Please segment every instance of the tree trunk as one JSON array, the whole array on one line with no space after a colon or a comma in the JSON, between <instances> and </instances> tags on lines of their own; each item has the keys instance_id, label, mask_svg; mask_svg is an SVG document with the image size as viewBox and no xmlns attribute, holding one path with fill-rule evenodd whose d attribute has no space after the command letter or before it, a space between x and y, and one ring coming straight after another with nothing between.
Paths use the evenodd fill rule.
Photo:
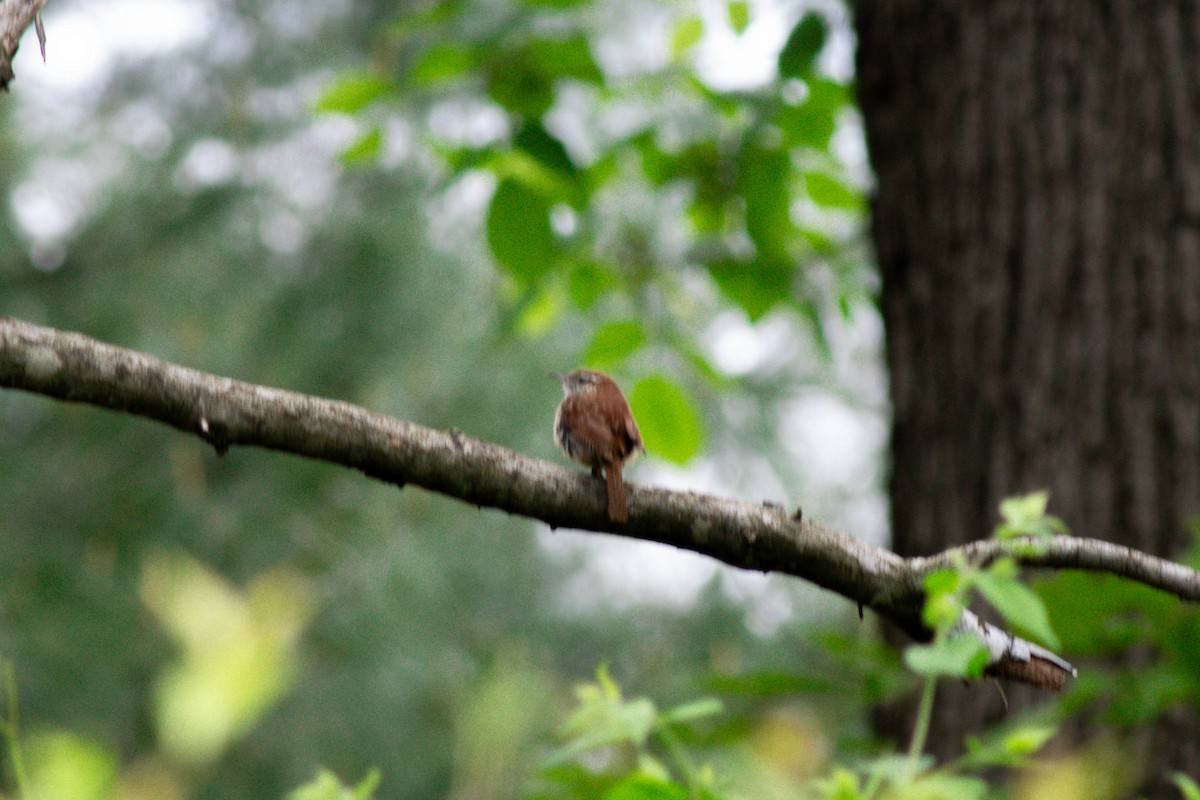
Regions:
<instances>
[{"instance_id":1,"label":"tree trunk","mask_svg":"<svg viewBox=\"0 0 1200 800\"><path fill-rule=\"evenodd\" d=\"M894 405L892 508L894 545L902 555L926 553L989 534L1002 497L1042 487L1051 490L1051 508L1075 531L1170 557L1190 542L1185 523L1200 512L1200 6L1192 0L1153 1L1001 0L967 3L944 0L860 0L856 4L860 100L878 186L873 213ZM1007 713L993 688L946 686L940 693L930 748L942 758L961 748L964 735ZM1192 715L1149 730L1138 744L1150 777L1200 768L1200 727ZM894 709L880 713L880 732L902 737L910 730L906 714ZM1029 703L1030 693L1008 689L1014 707ZM1160 780L1150 796L1169 796Z\"/></svg>"}]
</instances>

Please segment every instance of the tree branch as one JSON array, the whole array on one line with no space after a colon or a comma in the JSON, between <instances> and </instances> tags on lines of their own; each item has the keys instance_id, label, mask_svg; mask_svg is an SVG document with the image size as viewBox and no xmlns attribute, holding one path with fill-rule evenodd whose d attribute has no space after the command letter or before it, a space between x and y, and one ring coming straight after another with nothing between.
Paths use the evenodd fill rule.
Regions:
<instances>
[{"instance_id":1,"label":"tree branch","mask_svg":"<svg viewBox=\"0 0 1200 800\"><path fill-rule=\"evenodd\" d=\"M433 430L344 403L246 383L193 370L72 333L62 332L0 316L0 386L143 416L199 436L221 453L236 445L258 446L342 465L398 486L413 484L481 507L485 506L544 521L551 526L612 533L667 544L707 555L739 568L784 573L805 579L876 611L920 640L929 635L921 620L924 575L949 565L955 551L980 564L1006 553L1026 565L1103 571L1127 577L1193 601L1200 600L1200 572L1102 541L1064 537L1044 541L981 541L931 557L907 559L810 520L798 521L779 506L629 484L629 523L618 527L607 518L604 488L584 472L569 470L460 433ZM1060 686L1072 668L1052 654L981 623L967 621L993 651L992 671L1043 685ZM1055 673L1050 679L1039 679L1033 667Z\"/></svg>"},{"instance_id":2,"label":"tree branch","mask_svg":"<svg viewBox=\"0 0 1200 800\"><path fill-rule=\"evenodd\" d=\"M1019 537L1009 540L978 540L930 557L909 559L909 567L923 574L933 571L950 568L955 557L962 557L979 566L985 566L1001 556L1011 556L1024 566L1060 569L1075 569L1106 573L1129 579L1171 593L1184 600L1195 602L1200 601L1200 571L1121 545L1101 540L1063 536L1046 538Z\"/></svg>"},{"instance_id":3,"label":"tree branch","mask_svg":"<svg viewBox=\"0 0 1200 800\"><path fill-rule=\"evenodd\" d=\"M8 84L14 77L12 62L18 48L20 37L27 28L37 20L41 9L46 0L0 0L0 90L7 91ZM44 36L39 23L37 31L43 54L45 56Z\"/></svg>"}]
</instances>

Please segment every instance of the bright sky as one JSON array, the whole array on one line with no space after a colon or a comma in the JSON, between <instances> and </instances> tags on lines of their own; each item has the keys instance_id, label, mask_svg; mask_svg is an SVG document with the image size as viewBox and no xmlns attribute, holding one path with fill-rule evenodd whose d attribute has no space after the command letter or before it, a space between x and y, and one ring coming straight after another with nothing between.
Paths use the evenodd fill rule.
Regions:
<instances>
[{"instance_id":1,"label":"bright sky","mask_svg":"<svg viewBox=\"0 0 1200 800\"><path fill-rule=\"evenodd\" d=\"M195 0L106 0L102 2L75 2L61 6L51 1L43 13L47 35L47 57L43 65L32 29L26 32L14 63L17 79L13 86L32 92L51 90L69 93L86 89L109 72L120 55L139 56L163 53L202 39L209 34L212 19L204 4Z\"/></svg>"}]
</instances>

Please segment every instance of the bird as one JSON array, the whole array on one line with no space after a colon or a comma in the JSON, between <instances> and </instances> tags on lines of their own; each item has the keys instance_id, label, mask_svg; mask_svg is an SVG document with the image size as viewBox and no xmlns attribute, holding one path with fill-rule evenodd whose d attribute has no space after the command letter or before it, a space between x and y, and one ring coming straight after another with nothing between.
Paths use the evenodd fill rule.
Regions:
<instances>
[{"instance_id":1,"label":"bird","mask_svg":"<svg viewBox=\"0 0 1200 800\"><path fill-rule=\"evenodd\" d=\"M578 369L567 374L551 373L563 385L564 397L556 411L554 423L554 438L560 449L571 459L590 468L593 477L605 476L607 485L608 515L613 523L623 524L629 521L622 467L645 450L639 430L628 403L617 384L611 377L593 370Z\"/></svg>"}]
</instances>

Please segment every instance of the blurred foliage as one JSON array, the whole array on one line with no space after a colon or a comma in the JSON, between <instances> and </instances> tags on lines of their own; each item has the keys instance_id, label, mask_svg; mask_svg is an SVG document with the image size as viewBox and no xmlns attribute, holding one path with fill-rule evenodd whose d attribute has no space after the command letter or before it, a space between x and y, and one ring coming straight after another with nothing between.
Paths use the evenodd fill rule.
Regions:
<instances>
[{"instance_id":1,"label":"blurred foliage","mask_svg":"<svg viewBox=\"0 0 1200 800\"><path fill-rule=\"evenodd\" d=\"M1097 769L1081 775L1078 765L1092 759L1086 753L1039 763L1032 758L1054 734L1056 725L1037 720L1005 726L986 738L972 741L966 755L952 763L935 767L928 758L884 753L852 763L831 763L819 730L795 716L777 715L761 718L732 736L722 733L723 704L715 698L700 698L664 711L646 697L626 699L602 665L594 682L577 687L577 707L560 729L561 745L546 755L533 788L524 795L529 800L715 800L739 798L807 797L828 800L967 800L992 796L983 774L999 766L1016 769L1022 797L1115 797L1114 788L1128 784L1110 776L1111 769ZM747 767L760 777L770 775L769 781L757 785L744 776ZM1054 786L1060 794L1029 794L1029 788L1046 789Z\"/></svg>"},{"instance_id":2,"label":"blurred foliage","mask_svg":"<svg viewBox=\"0 0 1200 800\"><path fill-rule=\"evenodd\" d=\"M1064 572L1040 579L1034 587L1048 609L1051 622L1061 635L1063 648L1090 660L1061 702L1065 711L1101 721L1111 730L1128 732L1160 716L1182 713L1190 715L1200 711L1200 611L1192 604L1185 604L1169 594L1111 576L1076 572ZM1135 662L1114 668L1101 657L1132 652L1139 654ZM1194 546L1180 561L1189 566L1200 569L1200 545Z\"/></svg>"},{"instance_id":3,"label":"blurred foliage","mask_svg":"<svg viewBox=\"0 0 1200 800\"><path fill-rule=\"evenodd\" d=\"M921 713L929 714L928 702L932 702L933 682L937 677L980 678L989 660L988 648L973 634L961 631L959 624L975 593L991 606L1014 632L1034 639L1050 648L1061 649L1062 644L1051 626L1047 607L1042 598L1019 580L1016 560L1009 556L1000 557L983 566L969 562L961 553L956 553L951 568L932 572L924 579L925 601L922 611L922 621L934 634L931 644L910 646L905 650L904 661L917 674L926 676L926 704ZM1047 514L1048 492L1039 492L1004 500L1000 506L1001 521L992 536L1001 540L1021 534L1044 537L1068 533L1061 520Z\"/></svg>"},{"instance_id":4,"label":"blurred foliage","mask_svg":"<svg viewBox=\"0 0 1200 800\"><path fill-rule=\"evenodd\" d=\"M103 741L63 729L45 729L25 735L21 727L12 663L4 664L8 702L4 729L13 779L19 797L43 800L167 800L192 796L187 785L218 759L229 746L249 732L284 695L293 677L298 638L310 615L310 589L297 576L271 571L257 577L245 592L239 591L182 553L151 553L142 571L142 599L147 608L170 634L181 651L181 661L164 665L156 682L151 711L158 747L135 755L123 770L120 755Z\"/></svg>"},{"instance_id":5,"label":"blurred foliage","mask_svg":"<svg viewBox=\"0 0 1200 800\"><path fill-rule=\"evenodd\" d=\"M702 64L711 39L752 36L763 10L757 3L727 2L716 16L692 5L633 0L450 0L406 5L176 0L187 28L167 47L115 51L75 88L38 87L27 70L0 108L0 184L8 201L0 226L0 312L93 336L215 373L340 399L551 458L549 424L558 390L545 371L581 363L615 372L627 386L654 464L690 466L726 491L788 501L803 486L805 507L851 518L882 481L878 463L837 484L798 455L806 403L830 401L880 428L884 404L863 227L865 172L850 79L835 54L853 38L840 5L783 4L786 25L771 75L749 85L722 86ZM16 666L8 713L9 784L36 796L147 798L334 797L518 797L533 775L551 796L670 797L689 795L791 797L804 786L825 797L974 796L981 785L972 769L1017 761L1040 746L1044 726L1019 726L946 768L877 755L866 731L866 706L914 683L868 628L849 628L852 609L780 582L762 593L787 607L770 626L718 574L679 610L596 588L586 554L517 521L271 453L236 450L221 458L174 432L131 418L4 392L0 404L0 653ZM1195 701L1194 620L1155 595L1049 582L1039 588L1068 653L1150 640L1163 656L1159 674L1076 683L1067 708L1102 707L1119 719ZM948 583L950 606L975 587L1033 633L1046 631L1011 573ZM556 745L545 734L566 712L566 686L602 661L647 699L625 700L607 671L587 690ZM65 0L46 10L52 54L57 23L100 11L106 4ZM1016 531L1051 522L1029 500L1006 515ZM1054 777L1104 760L1099 752L1067 755ZM798 628L804 615L846 630L815 636ZM1056 604L1054 591L1080 591L1104 601ZM1097 629L1058 617L1092 606ZM694 699L699 687L720 695L725 710Z\"/></svg>"},{"instance_id":6,"label":"blurred foliage","mask_svg":"<svg viewBox=\"0 0 1200 800\"><path fill-rule=\"evenodd\" d=\"M716 89L695 64L695 52L714 23L740 36L755 20L749 3L729 3L725 20L705 20L687 7L626 1L604 4L455 0L428 5L401 16L375 44L375 73L348 72L326 88L316 108L354 116L364 133L342 155L357 162L375 134L379 116L403 109L450 169L444 179L448 193L471 177L486 176L493 188L487 201L485 241L520 314L537 314L540 329L557 326L596 331L581 360L591 366L643 375L640 425L650 451L680 465L696 457L705 438L702 395L727 389L704 351L704 316L727 306L739 309L752 323L781 310L806 323L813 342L828 357L830 330L868 299L871 276L862 245L863 165L849 163L834 134L857 126L850 85L819 66L832 22L818 11L802 12L778 57L775 75L752 87ZM657 47L634 49L650 30L662 33ZM656 413L660 396L671 405ZM846 25L841 8L834 23Z\"/></svg>"},{"instance_id":7,"label":"blurred foliage","mask_svg":"<svg viewBox=\"0 0 1200 800\"><path fill-rule=\"evenodd\" d=\"M143 601L183 652L183 660L167 667L157 683L155 710L160 747L177 762L201 766L215 760L232 739L250 729L266 709L287 691L294 677L295 642L309 618L311 590L301 578L271 571L257 575L246 597L239 596L218 577L183 555L151 553L145 563L141 584Z\"/></svg>"},{"instance_id":8,"label":"blurred foliage","mask_svg":"<svg viewBox=\"0 0 1200 800\"><path fill-rule=\"evenodd\" d=\"M860 235L861 213L784 207L812 168L840 180L846 171L827 149L837 114L852 114L845 84L820 75L746 92L708 88L688 59L707 28L684 7L557 2L306 5L176 0L151 45L126 38L71 85L40 85L30 69L0 107L0 184L8 201L0 221L0 312L88 335L211 372L353 402L435 427L454 428L539 456L555 457L548 428L559 390L545 371L588 362L625 376L636 404L678 409L674 418L642 410L662 444L659 463L693 463L713 453L728 490L780 494L799 474L776 425L799 389L833 384L819 358L773 358L735 382L712 359L713 324L784 324L783 352L811 347L796 319L834 339L849 295L867 298L863 255L836 247ZM236 450L221 458L189 438L131 417L0 392L0 653L14 663L32 785L64 780L115 797L263 797L299 787L317 797L359 791L331 777L379 774L388 796L513 796L575 677L607 658L615 675L668 702L685 699L705 675L785 674L816 649L794 625L813 593L782 583L767 591L786 606L770 634L746 624L753 611L718 576L681 607L653 605L597 584L571 533L538 539L527 524L277 454ZM597 57L647 19L671 59L639 73L620 70L637 52ZM46 11L52 51L57 34L107 5L65 0ZM821 717L829 738L865 739L865 711ZM791 113L829 122L823 144L771 122ZM829 626L848 621L853 610L824 600L809 610ZM778 188L750 162L761 151L787 169ZM751 5L729 8L730 25L753 25ZM744 696L746 716L781 696ZM738 270L773 276L740 288ZM560 130L571 107L580 137ZM766 230L783 213L787 231ZM860 405L882 407L880 391Z\"/></svg>"},{"instance_id":9,"label":"blurred foliage","mask_svg":"<svg viewBox=\"0 0 1200 800\"><path fill-rule=\"evenodd\" d=\"M287 795L288 800L369 800L373 795L381 777L377 771L372 771L357 786L349 787L342 784L335 775L327 770L320 770L316 778L309 783L297 788Z\"/></svg>"}]
</instances>

